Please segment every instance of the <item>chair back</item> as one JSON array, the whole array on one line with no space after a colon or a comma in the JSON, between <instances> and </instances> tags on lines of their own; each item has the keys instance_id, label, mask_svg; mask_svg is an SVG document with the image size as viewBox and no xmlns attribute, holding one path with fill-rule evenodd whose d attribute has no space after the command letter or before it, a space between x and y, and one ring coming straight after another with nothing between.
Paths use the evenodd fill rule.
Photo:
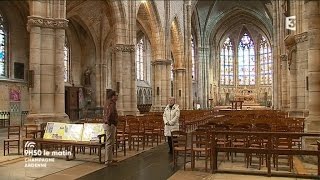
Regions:
<instances>
[{"instance_id":1,"label":"chair back","mask_svg":"<svg viewBox=\"0 0 320 180\"><path fill-rule=\"evenodd\" d=\"M188 140L187 133L183 131L179 131L181 130L177 131L171 131L172 145L173 149L178 148L184 148L186 151Z\"/></svg>"},{"instance_id":2,"label":"chair back","mask_svg":"<svg viewBox=\"0 0 320 180\"><path fill-rule=\"evenodd\" d=\"M8 139L14 139L12 138L17 139L21 140L20 139L20 135L21 131L20 130L20 126L8 126Z\"/></svg>"}]
</instances>

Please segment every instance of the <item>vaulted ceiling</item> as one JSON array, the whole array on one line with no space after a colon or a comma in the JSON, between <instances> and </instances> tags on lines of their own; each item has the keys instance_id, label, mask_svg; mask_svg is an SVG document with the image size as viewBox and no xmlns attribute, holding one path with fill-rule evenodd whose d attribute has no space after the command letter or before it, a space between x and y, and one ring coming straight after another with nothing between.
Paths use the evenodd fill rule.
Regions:
<instances>
[{"instance_id":1,"label":"vaulted ceiling","mask_svg":"<svg viewBox=\"0 0 320 180\"><path fill-rule=\"evenodd\" d=\"M197 26L197 30L200 31L200 36L209 36L216 27L226 23L232 19L244 19L240 17L244 15L254 17L258 21L260 21L265 27L267 29L272 30L272 18L271 11L272 5L270 0L254 0L256 1L250 0L198 0L193 12L192 20L194 20L193 25ZM249 24L252 19L248 19Z\"/></svg>"}]
</instances>

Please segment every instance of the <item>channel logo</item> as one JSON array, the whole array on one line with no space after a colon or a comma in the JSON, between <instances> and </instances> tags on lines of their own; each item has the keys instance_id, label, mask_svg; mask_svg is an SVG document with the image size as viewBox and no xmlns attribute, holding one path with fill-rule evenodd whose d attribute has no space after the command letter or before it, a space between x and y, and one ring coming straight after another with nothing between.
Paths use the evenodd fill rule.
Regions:
<instances>
[{"instance_id":1,"label":"channel logo","mask_svg":"<svg viewBox=\"0 0 320 180\"><path fill-rule=\"evenodd\" d=\"M27 141L25 145L25 148L35 148L36 144L35 142L31 141Z\"/></svg>"}]
</instances>

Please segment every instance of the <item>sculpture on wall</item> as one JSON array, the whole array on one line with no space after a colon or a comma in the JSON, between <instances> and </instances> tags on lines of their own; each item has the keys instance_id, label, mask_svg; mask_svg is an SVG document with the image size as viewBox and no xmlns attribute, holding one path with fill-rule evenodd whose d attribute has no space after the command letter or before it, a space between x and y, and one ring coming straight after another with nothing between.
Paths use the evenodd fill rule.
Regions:
<instances>
[{"instance_id":1,"label":"sculpture on wall","mask_svg":"<svg viewBox=\"0 0 320 180\"><path fill-rule=\"evenodd\" d=\"M87 67L87 68L84 73L84 85L86 86L90 86L91 84L91 78L90 80L91 72L92 74L91 68Z\"/></svg>"}]
</instances>

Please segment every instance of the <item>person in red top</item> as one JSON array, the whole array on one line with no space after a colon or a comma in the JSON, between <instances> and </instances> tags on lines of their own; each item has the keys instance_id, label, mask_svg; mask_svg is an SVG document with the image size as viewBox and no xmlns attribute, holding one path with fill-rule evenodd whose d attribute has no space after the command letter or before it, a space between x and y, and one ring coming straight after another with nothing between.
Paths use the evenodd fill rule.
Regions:
<instances>
[{"instance_id":1,"label":"person in red top","mask_svg":"<svg viewBox=\"0 0 320 180\"><path fill-rule=\"evenodd\" d=\"M115 138L116 128L118 121L118 115L116 107L116 103L118 96L116 92L112 90L111 92L107 94L107 99L105 103L104 110L104 128L106 136L105 153L105 164L109 166L112 165L118 161L114 160L113 159L113 147L115 142Z\"/></svg>"}]
</instances>

